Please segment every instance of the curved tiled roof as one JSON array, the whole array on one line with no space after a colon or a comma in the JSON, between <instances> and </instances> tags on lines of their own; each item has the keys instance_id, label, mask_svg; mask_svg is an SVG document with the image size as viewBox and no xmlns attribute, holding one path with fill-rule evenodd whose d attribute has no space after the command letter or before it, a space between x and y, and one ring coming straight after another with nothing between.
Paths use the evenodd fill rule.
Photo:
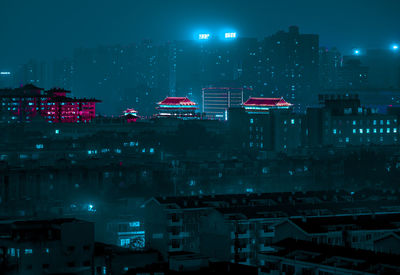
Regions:
<instances>
[{"instance_id":1,"label":"curved tiled roof","mask_svg":"<svg viewBox=\"0 0 400 275\"><path fill-rule=\"evenodd\" d=\"M162 105L197 105L197 104L193 102L186 97L167 97L162 101L157 103L157 104Z\"/></svg>"},{"instance_id":2,"label":"curved tiled roof","mask_svg":"<svg viewBox=\"0 0 400 275\"><path fill-rule=\"evenodd\" d=\"M292 106L292 104L287 102L282 98L284 97L278 98L263 98L251 97L244 103L242 104L245 106L251 106L270 107L288 106Z\"/></svg>"}]
</instances>

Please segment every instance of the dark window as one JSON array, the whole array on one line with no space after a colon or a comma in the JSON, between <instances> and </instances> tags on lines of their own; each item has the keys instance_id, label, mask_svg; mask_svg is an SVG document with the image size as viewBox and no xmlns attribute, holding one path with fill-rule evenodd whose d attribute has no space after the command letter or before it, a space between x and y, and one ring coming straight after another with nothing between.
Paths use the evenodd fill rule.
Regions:
<instances>
[{"instance_id":1,"label":"dark window","mask_svg":"<svg viewBox=\"0 0 400 275\"><path fill-rule=\"evenodd\" d=\"M83 266L90 266L90 260L85 261L83 262Z\"/></svg>"},{"instance_id":2,"label":"dark window","mask_svg":"<svg viewBox=\"0 0 400 275\"><path fill-rule=\"evenodd\" d=\"M68 262L67 265L69 267L75 267L75 263L73 262Z\"/></svg>"},{"instance_id":3,"label":"dark window","mask_svg":"<svg viewBox=\"0 0 400 275\"><path fill-rule=\"evenodd\" d=\"M42 267L44 269L48 269L49 268L49 264L43 264Z\"/></svg>"},{"instance_id":4,"label":"dark window","mask_svg":"<svg viewBox=\"0 0 400 275\"><path fill-rule=\"evenodd\" d=\"M84 247L83 245L83 250L87 251L90 250L90 245L85 245Z\"/></svg>"}]
</instances>

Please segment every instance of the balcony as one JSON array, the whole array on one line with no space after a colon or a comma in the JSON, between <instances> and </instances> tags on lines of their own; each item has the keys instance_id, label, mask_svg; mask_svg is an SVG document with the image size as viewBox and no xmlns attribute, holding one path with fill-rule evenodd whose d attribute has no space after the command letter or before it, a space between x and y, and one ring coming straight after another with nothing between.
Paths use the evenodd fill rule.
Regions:
<instances>
[{"instance_id":1,"label":"balcony","mask_svg":"<svg viewBox=\"0 0 400 275\"><path fill-rule=\"evenodd\" d=\"M245 232L241 232L238 234L238 238L241 239L250 238L250 230L246 230ZM235 232L231 232L231 239L235 239Z\"/></svg>"},{"instance_id":2,"label":"balcony","mask_svg":"<svg viewBox=\"0 0 400 275\"><path fill-rule=\"evenodd\" d=\"M260 246L259 244L259 252L274 252L275 250L274 248L268 245L261 244Z\"/></svg>"},{"instance_id":3,"label":"balcony","mask_svg":"<svg viewBox=\"0 0 400 275\"><path fill-rule=\"evenodd\" d=\"M275 232L273 231L269 231L259 230L259 237L275 237Z\"/></svg>"},{"instance_id":4,"label":"balcony","mask_svg":"<svg viewBox=\"0 0 400 275\"><path fill-rule=\"evenodd\" d=\"M251 247L248 243L245 247L239 247L238 250L239 253L250 253L251 251Z\"/></svg>"}]
</instances>

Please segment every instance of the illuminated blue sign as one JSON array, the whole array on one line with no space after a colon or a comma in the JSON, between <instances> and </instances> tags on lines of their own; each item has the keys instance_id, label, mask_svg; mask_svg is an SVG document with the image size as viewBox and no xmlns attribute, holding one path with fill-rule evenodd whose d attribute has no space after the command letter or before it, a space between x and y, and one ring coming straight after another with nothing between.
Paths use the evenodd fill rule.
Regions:
<instances>
[{"instance_id":1,"label":"illuminated blue sign","mask_svg":"<svg viewBox=\"0 0 400 275\"><path fill-rule=\"evenodd\" d=\"M225 38L236 38L236 32L232 32L230 33L225 33Z\"/></svg>"},{"instance_id":2,"label":"illuminated blue sign","mask_svg":"<svg viewBox=\"0 0 400 275\"><path fill-rule=\"evenodd\" d=\"M207 34L199 34L199 39L204 40L209 39L210 35L211 34L205 33Z\"/></svg>"}]
</instances>

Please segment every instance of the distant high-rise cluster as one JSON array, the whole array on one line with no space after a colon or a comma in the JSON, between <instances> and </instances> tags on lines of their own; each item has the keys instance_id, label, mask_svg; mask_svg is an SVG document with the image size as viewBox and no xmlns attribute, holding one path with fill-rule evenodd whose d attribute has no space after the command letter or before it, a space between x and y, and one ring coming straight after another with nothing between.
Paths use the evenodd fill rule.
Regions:
<instances>
[{"instance_id":1,"label":"distant high-rise cluster","mask_svg":"<svg viewBox=\"0 0 400 275\"><path fill-rule=\"evenodd\" d=\"M75 49L72 58L59 59L49 63L33 59L21 66L14 72L0 75L0 87L19 86L29 83L48 89L54 87L70 90L77 96L87 96L100 98L107 103L99 108L101 114L116 114L127 108L133 107L145 117L153 114L157 101L167 96L189 97L198 103L201 110L208 107L204 105L204 90L213 87L226 87L251 91L244 94L244 101L250 96L273 97L282 96L295 104L318 103L314 100L321 90L351 90L400 89L400 54L394 45L390 49L374 50L354 49L351 55L342 55L337 48L320 47L318 34L301 34L297 26L292 26L286 31L280 31L261 40L254 38L242 37L235 32L228 32L220 37L210 33L196 34L195 39L175 41L157 44L147 39L138 44L107 46Z\"/></svg>"}]
</instances>

